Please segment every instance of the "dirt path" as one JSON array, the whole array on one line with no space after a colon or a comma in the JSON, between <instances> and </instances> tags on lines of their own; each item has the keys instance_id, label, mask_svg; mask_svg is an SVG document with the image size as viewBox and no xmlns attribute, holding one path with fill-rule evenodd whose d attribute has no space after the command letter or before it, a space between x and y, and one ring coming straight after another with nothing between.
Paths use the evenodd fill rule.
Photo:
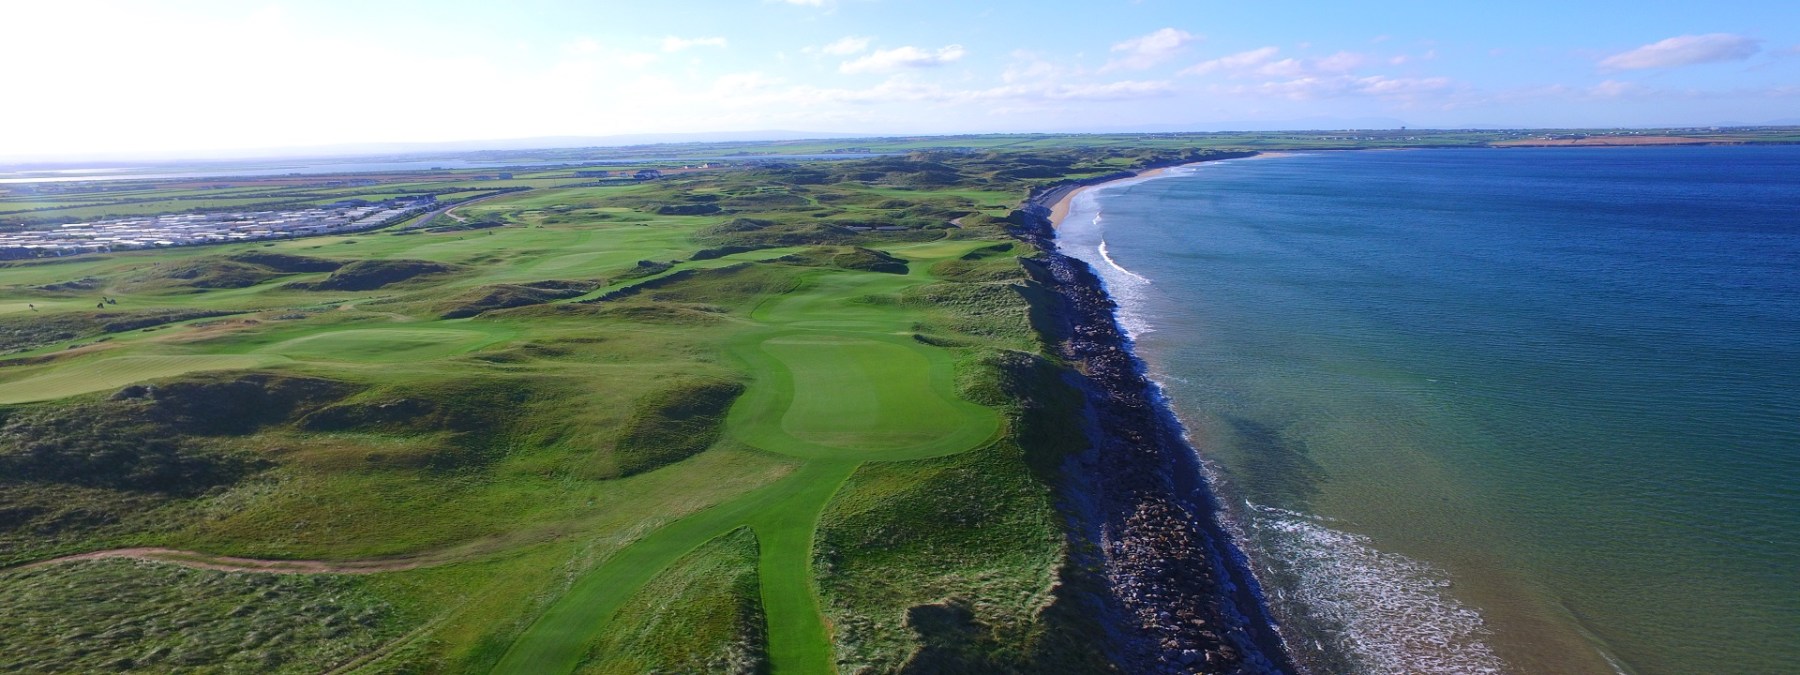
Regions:
<instances>
[{"instance_id":1,"label":"dirt path","mask_svg":"<svg viewBox=\"0 0 1800 675\"><path fill-rule=\"evenodd\" d=\"M0 573L20 571L79 561L124 558L170 563L193 568L229 572L252 572L282 574L365 574L413 569L441 562L425 558L399 558L356 561L276 560L242 558L163 548L141 547L104 550L59 557L5 569L0 569Z\"/></svg>"}]
</instances>

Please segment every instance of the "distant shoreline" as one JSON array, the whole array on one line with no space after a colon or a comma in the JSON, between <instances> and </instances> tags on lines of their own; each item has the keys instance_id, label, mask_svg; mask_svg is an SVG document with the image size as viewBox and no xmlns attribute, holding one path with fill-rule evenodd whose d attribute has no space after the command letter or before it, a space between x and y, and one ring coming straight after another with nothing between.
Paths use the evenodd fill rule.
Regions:
<instances>
[{"instance_id":1,"label":"distant shoreline","mask_svg":"<svg viewBox=\"0 0 1800 675\"><path fill-rule=\"evenodd\" d=\"M1071 212L1074 198L1091 189L1101 188L1124 181L1145 180L1159 177L1174 168L1235 159L1270 158L1290 155L1292 151L1261 152L1257 151L1230 152L1228 156L1147 169L1140 171L1127 171L1051 187L1034 196L1031 201L1041 205L1047 205L1048 213L1044 216L1049 222L1053 230L1059 228L1062 222Z\"/></svg>"},{"instance_id":2,"label":"distant shoreline","mask_svg":"<svg viewBox=\"0 0 1800 675\"><path fill-rule=\"evenodd\" d=\"M1048 218L1053 228L1059 228L1062 222L1070 212L1074 198L1078 195L1091 189L1101 187L1122 181L1153 178L1165 174L1170 167L1160 167L1126 176L1114 178L1089 185L1079 185L1061 195L1051 206Z\"/></svg>"},{"instance_id":3,"label":"distant shoreline","mask_svg":"<svg viewBox=\"0 0 1800 675\"><path fill-rule=\"evenodd\" d=\"M1407 147L1376 147L1298 148L1267 151L1248 151L1239 156L1210 159L1134 172L1126 172L1046 188L1033 200L1048 207L1047 219L1053 228L1058 228L1071 211L1074 198L1084 192L1123 181L1155 178L1178 166L1189 166L1228 159L1242 159L1251 157L1272 158L1300 153L1408 151L1429 150L1499 150L1524 148L1535 149L1651 148L1666 147L1732 146L1739 147L1795 145L1800 143L1788 141L1743 141L1674 137L1651 137L1617 138L1590 137L1581 139L1543 139L1496 142L1483 145L1449 147L1429 146Z\"/></svg>"}]
</instances>

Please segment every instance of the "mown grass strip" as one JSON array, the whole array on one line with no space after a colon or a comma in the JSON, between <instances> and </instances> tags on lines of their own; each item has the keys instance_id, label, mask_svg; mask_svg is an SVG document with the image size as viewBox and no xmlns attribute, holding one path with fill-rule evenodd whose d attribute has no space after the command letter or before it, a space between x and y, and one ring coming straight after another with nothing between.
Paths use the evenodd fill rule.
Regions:
<instances>
[{"instance_id":1,"label":"mown grass strip","mask_svg":"<svg viewBox=\"0 0 1800 675\"><path fill-rule=\"evenodd\" d=\"M856 460L814 461L806 466L817 472L808 483L799 486L785 499L750 521L762 544L760 570L764 611L768 624L768 652L772 670L783 675L834 672L832 643L821 614L812 569L815 536L821 512L860 463Z\"/></svg>"},{"instance_id":2,"label":"mown grass strip","mask_svg":"<svg viewBox=\"0 0 1800 675\"><path fill-rule=\"evenodd\" d=\"M856 466L855 462L811 462L776 484L668 525L619 552L583 576L514 643L491 673L535 675L573 672L585 656L587 648L614 613L638 590L673 562L708 541L756 519L784 544L763 544L764 569L770 569L769 557L779 549L790 548L794 530L804 529L807 544L803 551L788 551L774 568L782 571L774 577L783 590L771 592L769 578L764 579L764 601L770 616L771 657L780 672L787 672L782 662L813 663L824 649L829 670L829 642L825 640L810 579L810 539L821 508ZM798 577L810 611L784 595L793 594L794 584L781 581ZM777 658L773 645L798 645ZM805 633L797 639L775 634L795 630ZM795 553L801 557L801 568L791 569ZM809 631L802 624L809 613L814 627ZM824 672L802 668L793 672ZM784 618L777 624L777 613Z\"/></svg>"}]
</instances>

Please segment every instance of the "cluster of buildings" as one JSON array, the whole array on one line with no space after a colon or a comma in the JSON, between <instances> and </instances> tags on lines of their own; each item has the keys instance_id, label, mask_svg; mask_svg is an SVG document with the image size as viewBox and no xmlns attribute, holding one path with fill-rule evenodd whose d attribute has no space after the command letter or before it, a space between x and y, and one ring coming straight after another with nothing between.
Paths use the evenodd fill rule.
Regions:
<instances>
[{"instance_id":1,"label":"cluster of buildings","mask_svg":"<svg viewBox=\"0 0 1800 675\"><path fill-rule=\"evenodd\" d=\"M421 195L371 204L358 201L341 202L324 207L280 211L194 213L109 219L94 222L65 224L51 228L0 233L0 259L52 257L84 253L307 236L357 231L394 223L435 207L435 196Z\"/></svg>"}]
</instances>

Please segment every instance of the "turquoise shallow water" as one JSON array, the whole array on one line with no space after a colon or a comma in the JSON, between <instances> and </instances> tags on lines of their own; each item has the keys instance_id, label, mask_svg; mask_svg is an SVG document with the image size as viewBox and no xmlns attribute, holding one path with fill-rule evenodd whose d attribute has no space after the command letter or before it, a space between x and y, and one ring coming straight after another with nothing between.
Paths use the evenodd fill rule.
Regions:
<instances>
[{"instance_id":1,"label":"turquoise shallow water","mask_svg":"<svg viewBox=\"0 0 1800 675\"><path fill-rule=\"evenodd\" d=\"M1121 317L1212 468L1297 654L1318 672L1481 672L1782 673L1800 664L1800 146L1312 153L1207 164L1083 193L1062 226L1058 244L1096 267L1122 306Z\"/></svg>"}]
</instances>

